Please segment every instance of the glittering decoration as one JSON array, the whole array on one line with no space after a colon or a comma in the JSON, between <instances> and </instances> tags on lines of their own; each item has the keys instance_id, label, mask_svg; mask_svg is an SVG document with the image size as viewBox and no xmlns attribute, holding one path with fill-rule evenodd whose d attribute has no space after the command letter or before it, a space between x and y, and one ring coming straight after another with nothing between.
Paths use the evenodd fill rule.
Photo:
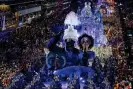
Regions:
<instances>
[{"instance_id":1,"label":"glittering decoration","mask_svg":"<svg viewBox=\"0 0 133 89\"><path fill-rule=\"evenodd\" d=\"M97 8L95 8L93 14L92 11L91 5L92 4L88 3L89 4L85 3L85 7L81 10L81 14L78 15L82 25L82 29L80 33L80 34L84 34L85 33L93 37L95 42L94 43L95 47L96 46L106 45L107 44L107 40L105 34L104 36L104 31L102 17L100 10Z\"/></svg>"},{"instance_id":2,"label":"glittering decoration","mask_svg":"<svg viewBox=\"0 0 133 89\"><path fill-rule=\"evenodd\" d=\"M90 50L94 51L97 56L103 61L103 59L106 59L110 57L111 54L112 56L112 47L110 46L101 46L99 47L94 47Z\"/></svg>"},{"instance_id":3,"label":"glittering decoration","mask_svg":"<svg viewBox=\"0 0 133 89\"><path fill-rule=\"evenodd\" d=\"M70 12L67 16L65 22L65 24L70 25L78 26L80 23L81 27L81 30L74 29L78 31L79 35L81 35L85 33L93 37L94 39L94 46L96 46L92 49L95 53L96 51L96 55L103 59L103 58L107 58L109 55L113 55L117 57L118 54L119 56L119 53L117 49L119 44L122 42L123 42L123 38L122 31L120 23L120 19L117 17L119 16L118 13L117 8L115 8L113 0L98 0L98 3L92 8L91 2L90 4L89 2L85 3L85 4L84 8L78 8L77 14L73 13L75 12ZM106 49L106 53L105 51Z\"/></svg>"}]
</instances>

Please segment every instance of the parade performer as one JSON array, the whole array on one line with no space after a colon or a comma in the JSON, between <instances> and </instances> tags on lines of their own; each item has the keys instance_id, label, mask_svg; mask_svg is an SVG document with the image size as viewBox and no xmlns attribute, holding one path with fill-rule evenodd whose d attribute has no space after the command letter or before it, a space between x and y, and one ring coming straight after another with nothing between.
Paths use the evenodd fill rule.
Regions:
<instances>
[{"instance_id":1,"label":"parade performer","mask_svg":"<svg viewBox=\"0 0 133 89\"><path fill-rule=\"evenodd\" d=\"M77 30L76 30L71 26L69 26L67 30L66 28L66 30L61 32L57 35L55 37L51 38L47 44L47 47L50 51L51 52L55 54L59 54L57 55L65 57L66 61L65 67L66 66L70 66L79 65L82 58L80 56L80 49L79 51L76 47L75 49L75 43L78 39L78 35ZM65 41L65 45L64 48L62 48L57 46L57 43L63 39ZM49 61L48 59L47 61ZM49 65L48 63L47 65Z\"/></svg>"},{"instance_id":2,"label":"parade performer","mask_svg":"<svg viewBox=\"0 0 133 89\"><path fill-rule=\"evenodd\" d=\"M96 54L92 51L89 50L93 47L94 43L94 41L92 37L86 34L84 34L80 36L78 40L78 42L79 46L82 51L81 54L82 54L81 58L82 56L82 65L84 66L88 66L88 62L89 64L88 60L90 59L94 59L95 55Z\"/></svg>"}]
</instances>

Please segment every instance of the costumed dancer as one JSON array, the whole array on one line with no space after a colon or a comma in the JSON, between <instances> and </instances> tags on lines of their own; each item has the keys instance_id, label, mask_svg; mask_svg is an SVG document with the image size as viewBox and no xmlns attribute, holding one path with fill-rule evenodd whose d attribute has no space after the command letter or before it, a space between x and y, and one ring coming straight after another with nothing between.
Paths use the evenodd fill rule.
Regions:
<instances>
[{"instance_id":1,"label":"costumed dancer","mask_svg":"<svg viewBox=\"0 0 133 89\"><path fill-rule=\"evenodd\" d=\"M66 62L65 66L70 66L79 65L82 58L80 56L80 52L79 50L75 48L75 43L78 39L78 35L77 30L76 30L71 26L69 26L68 29L65 30L65 32L63 31L59 33L59 34L52 38L51 38L47 44L47 47L50 51L51 52L55 54L58 54L60 56L64 56L66 60ZM65 41L65 47L63 48L57 46L56 44L60 41L62 40L63 38ZM63 34L64 32L64 36ZM49 61L48 59L47 61ZM49 65L48 63L47 65Z\"/></svg>"}]
</instances>

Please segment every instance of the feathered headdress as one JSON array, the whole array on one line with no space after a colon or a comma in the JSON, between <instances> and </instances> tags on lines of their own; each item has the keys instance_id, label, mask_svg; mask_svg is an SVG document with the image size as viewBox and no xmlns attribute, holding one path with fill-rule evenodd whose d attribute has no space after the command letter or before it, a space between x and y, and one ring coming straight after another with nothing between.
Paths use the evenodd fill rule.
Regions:
<instances>
[{"instance_id":1,"label":"feathered headdress","mask_svg":"<svg viewBox=\"0 0 133 89\"><path fill-rule=\"evenodd\" d=\"M76 26L82 23L80 21L78 18L77 14L74 12L72 11L68 14L67 15L64 22L65 25L72 25Z\"/></svg>"},{"instance_id":2,"label":"feathered headdress","mask_svg":"<svg viewBox=\"0 0 133 89\"><path fill-rule=\"evenodd\" d=\"M66 28L64 34L63 39L66 40L72 40L77 41L79 36L79 35L76 29L75 30L73 26L69 26L67 30Z\"/></svg>"}]
</instances>

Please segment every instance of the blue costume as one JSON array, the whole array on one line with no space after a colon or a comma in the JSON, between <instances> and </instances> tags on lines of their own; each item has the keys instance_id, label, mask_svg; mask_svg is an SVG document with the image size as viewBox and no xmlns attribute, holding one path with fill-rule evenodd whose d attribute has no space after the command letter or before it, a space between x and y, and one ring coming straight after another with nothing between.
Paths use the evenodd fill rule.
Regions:
<instances>
[{"instance_id":1,"label":"blue costume","mask_svg":"<svg viewBox=\"0 0 133 89\"><path fill-rule=\"evenodd\" d=\"M48 43L47 42L47 47L49 50L51 54L60 56L60 58L61 56L63 60L62 61L66 62L64 67L71 66L76 66L78 65L87 66L86 62L87 63L86 59L87 60L91 58L92 59L93 59L95 55L95 53L91 51L84 52L81 50L77 49L74 47L75 41L74 41L70 39L68 40L70 41L65 40L65 44L66 44L65 48L58 47L56 44L61 40L62 40L62 34L63 36L62 32L60 33L54 37L50 39ZM93 41L90 46L89 47L89 48L93 46ZM49 67L50 69L51 64L50 66L48 62L47 64ZM61 62L60 65L61 63L61 65L65 63ZM47 59L47 62L51 60ZM64 61L64 57L65 59L67 61Z\"/></svg>"},{"instance_id":2,"label":"blue costume","mask_svg":"<svg viewBox=\"0 0 133 89\"><path fill-rule=\"evenodd\" d=\"M47 47L51 53L52 52L54 54L56 54L60 56L63 56L64 57L66 61L66 65L64 66L69 66L80 65L82 58L80 57L82 57L80 52L81 51L75 48L74 47L74 43L76 43L72 40L68 42L66 42L66 48L62 48L57 46L56 44L62 39L62 35L61 37L62 33L61 33L56 36L50 39L50 40L47 45ZM71 49L66 49L69 48Z\"/></svg>"}]
</instances>

